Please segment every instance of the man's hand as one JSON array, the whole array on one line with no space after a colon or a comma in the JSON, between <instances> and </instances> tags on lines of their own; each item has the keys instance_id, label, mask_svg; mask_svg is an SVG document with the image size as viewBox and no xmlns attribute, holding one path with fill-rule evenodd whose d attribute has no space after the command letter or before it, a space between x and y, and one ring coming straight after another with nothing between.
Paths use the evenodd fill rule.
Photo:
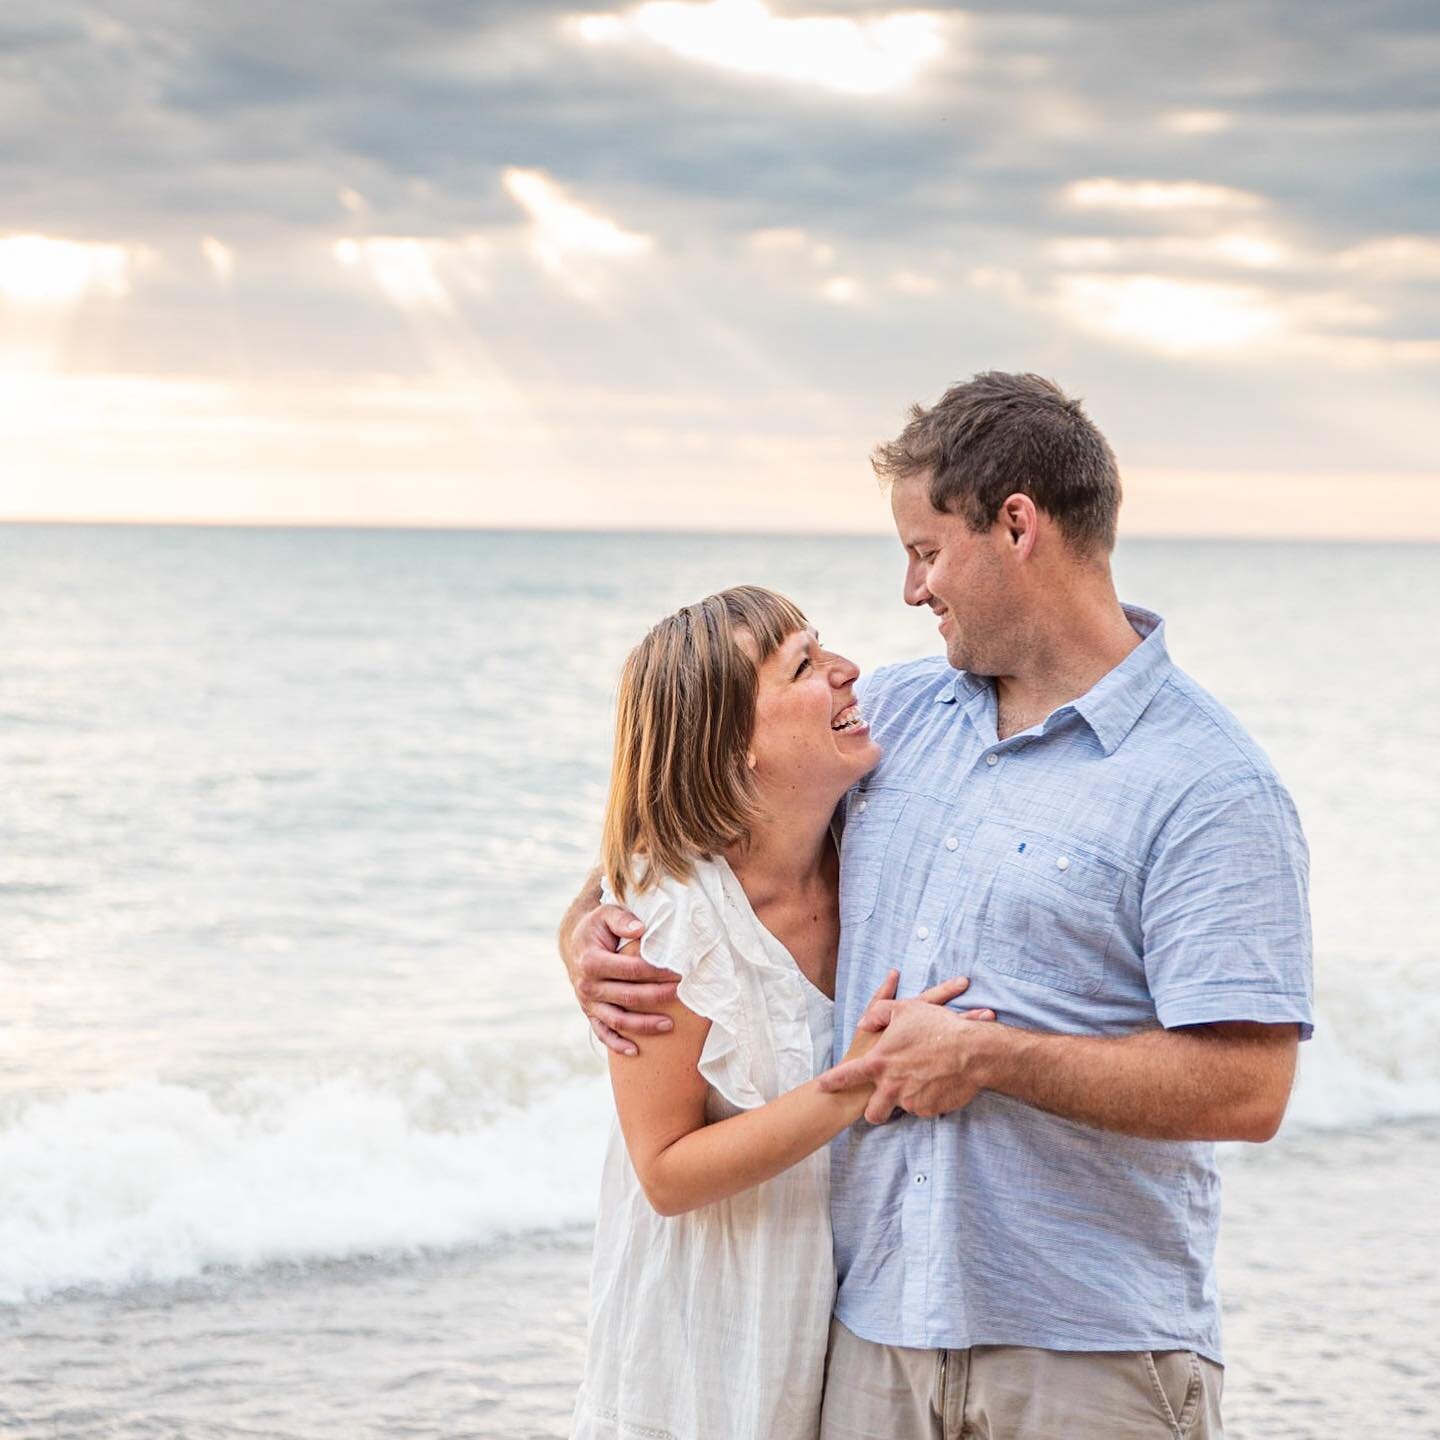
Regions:
<instances>
[{"instance_id":1,"label":"man's hand","mask_svg":"<svg viewBox=\"0 0 1440 1440\"><path fill-rule=\"evenodd\" d=\"M993 1012L984 1010L959 1013L944 1008L944 1001L929 998L947 987L938 986L916 998L902 1001L873 999L858 1028L879 1032L879 1038L862 1058L848 1059L820 1076L820 1089L832 1093L868 1083L876 1087L864 1115L871 1124L885 1123L897 1107L926 1118L965 1107L984 1086L991 1059L1005 1042L1005 1027L974 1022L994 1019ZM948 998L955 998L969 982L948 982Z\"/></svg>"},{"instance_id":2,"label":"man's hand","mask_svg":"<svg viewBox=\"0 0 1440 1440\"><path fill-rule=\"evenodd\" d=\"M583 913L570 933L566 947L566 959L576 996L596 1035L611 1051L633 1057L639 1050L629 1037L646 1037L673 1029L670 1018L648 1012L675 1000L679 978L674 972L653 968L641 958L635 945L644 929L637 917L621 907L602 905ZM623 945L629 947L626 953L617 953Z\"/></svg>"}]
</instances>

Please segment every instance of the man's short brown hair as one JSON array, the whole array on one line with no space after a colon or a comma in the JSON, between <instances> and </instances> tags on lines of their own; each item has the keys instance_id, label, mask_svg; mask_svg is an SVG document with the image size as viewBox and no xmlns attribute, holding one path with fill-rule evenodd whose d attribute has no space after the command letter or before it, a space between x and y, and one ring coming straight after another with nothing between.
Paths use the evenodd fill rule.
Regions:
<instances>
[{"instance_id":1,"label":"man's short brown hair","mask_svg":"<svg viewBox=\"0 0 1440 1440\"><path fill-rule=\"evenodd\" d=\"M933 407L912 406L909 422L896 440L876 447L870 459L877 475L886 483L928 474L930 503L937 510L959 514L975 532L989 529L1009 495L1024 494L1055 521L1073 547L1081 553L1108 553L1114 546L1122 489L1113 451L1078 401L1067 396L1054 382L1037 375L989 371L951 387Z\"/></svg>"}]
</instances>

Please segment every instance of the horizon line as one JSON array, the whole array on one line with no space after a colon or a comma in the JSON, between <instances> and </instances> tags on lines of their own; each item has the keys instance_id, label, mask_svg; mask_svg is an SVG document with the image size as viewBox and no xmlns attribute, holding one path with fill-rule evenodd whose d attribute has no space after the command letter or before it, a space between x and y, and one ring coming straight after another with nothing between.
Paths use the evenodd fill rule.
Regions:
<instances>
[{"instance_id":1,"label":"horizon line","mask_svg":"<svg viewBox=\"0 0 1440 1440\"><path fill-rule=\"evenodd\" d=\"M608 525L591 526L488 524L481 522L383 521L329 519L275 521L251 518L16 516L0 515L0 526L208 529L353 532L374 531L580 537L603 535L679 538L782 539L790 538L895 540L892 531L877 528L808 530L795 529L672 527ZM1367 535L1347 535L1225 533L1220 531L1162 531L1145 529L1118 536L1118 547L1135 540L1174 543L1285 545L1367 545L1385 547L1440 546L1440 536L1383 537Z\"/></svg>"}]
</instances>

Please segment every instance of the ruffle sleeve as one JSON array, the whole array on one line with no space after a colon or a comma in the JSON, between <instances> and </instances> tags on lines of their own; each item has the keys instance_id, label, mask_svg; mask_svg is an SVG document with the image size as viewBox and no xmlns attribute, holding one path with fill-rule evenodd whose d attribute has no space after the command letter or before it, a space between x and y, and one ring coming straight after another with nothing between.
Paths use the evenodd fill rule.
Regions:
<instances>
[{"instance_id":1,"label":"ruffle sleeve","mask_svg":"<svg viewBox=\"0 0 1440 1440\"><path fill-rule=\"evenodd\" d=\"M738 1109L758 1108L767 1102L757 1085L756 1037L753 1033L738 967L743 964L723 921L724 894L719 885L707 884L703 872L687 883L666 876L649 889L626 898L625 905L646 926L639 943L641 956L650 964L679 974L678 998L691 1011L711 1022L698 1064L701 1075L725 1100ZM615 904L607 883L603 888L606 902Z\"/></svg>"}]
</instances>

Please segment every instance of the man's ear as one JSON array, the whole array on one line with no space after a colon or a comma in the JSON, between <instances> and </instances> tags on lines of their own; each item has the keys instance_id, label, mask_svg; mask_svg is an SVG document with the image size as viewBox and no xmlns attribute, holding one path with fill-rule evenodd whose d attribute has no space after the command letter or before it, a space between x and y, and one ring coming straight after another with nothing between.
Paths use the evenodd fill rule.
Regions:
<instances>
[{"instance_id":1,"label":"man's ear","mask_svg":"<svg viewBox=\"0 0 1440 1440\"><path fill-rule=\"evenodd\" d=\"M1010 496L1003 502L997 521L1005 528L1005 532L1012 548L1019 558L1026 558L1034 547L1038 534L1039 513L1032 499L1028 496L1018 493Z\"/></svg>"}]
</instances>

